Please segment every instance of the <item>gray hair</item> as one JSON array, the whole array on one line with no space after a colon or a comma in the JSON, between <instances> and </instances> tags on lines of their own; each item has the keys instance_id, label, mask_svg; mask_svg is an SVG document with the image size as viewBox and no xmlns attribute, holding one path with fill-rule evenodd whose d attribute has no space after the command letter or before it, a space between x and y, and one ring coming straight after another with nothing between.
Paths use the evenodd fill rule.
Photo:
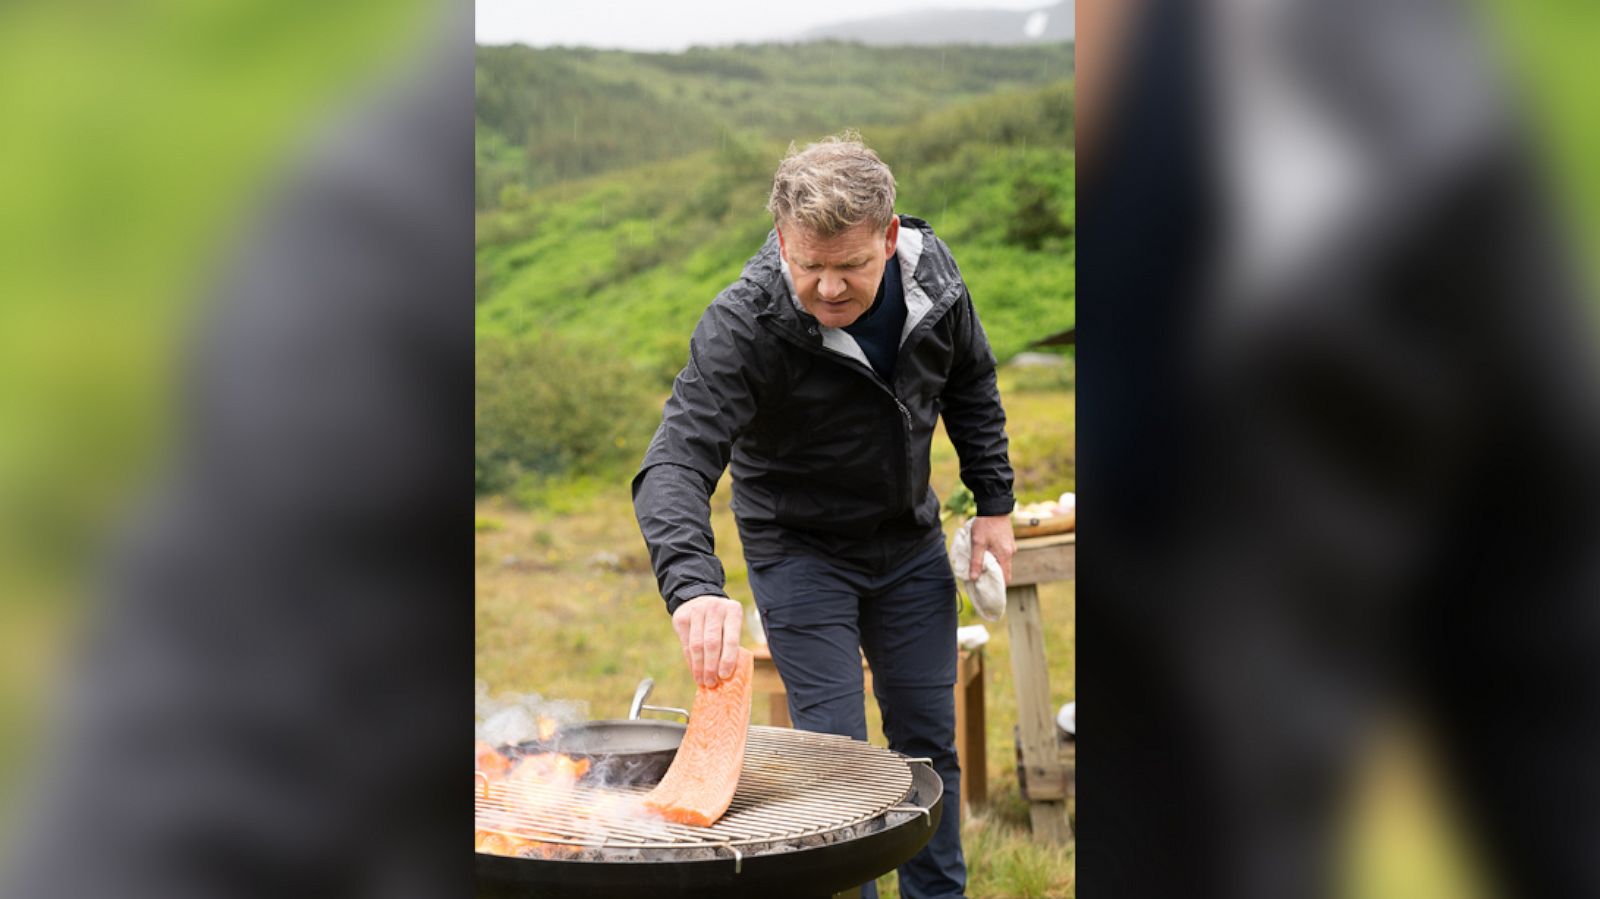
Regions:
<instances>
[{"instance_id":1,"label":"gray hair","mask_svg":"<svg viewBox=\"0 0 1600 899\"><path fill-rule=\"evenodd\" d=\"M878 228L886 228L893 214L896 191L895 180L888 166L867 146L858 132L851 129L810 144L803 150L796 150L793 143L777 170L767 207L780 227L791 224L822 237L833 237L863 223L869 223Z\"/></svg>"}]
</instances>

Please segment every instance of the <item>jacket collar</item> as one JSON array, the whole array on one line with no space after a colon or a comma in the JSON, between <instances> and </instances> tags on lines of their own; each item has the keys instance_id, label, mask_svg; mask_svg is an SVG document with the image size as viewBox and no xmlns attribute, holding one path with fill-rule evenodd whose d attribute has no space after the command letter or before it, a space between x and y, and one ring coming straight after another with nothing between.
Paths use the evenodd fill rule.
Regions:
<instances>
[{"instance_id":1,"label":"jacket collar","mask_svg":"<svg viewBox=\"0 0 1600 899\"><path fill-rule=\"evenodd\" d=\"M953 260L925 221L908 215L900 215L901 227L895 254L900 263L908 313L902 336L902 344L918 324L932 314L935 318L949 308L959 294L960 278ZM800 306L793 289L793 282L781 257L777 235L773 229L758 253L746 265L741 278L760 289L761 294L756 300L758 314L795 335L814 343L821 343L853 357L861 351L843 330L823 326Z\"/></svg>"}]
</instances>

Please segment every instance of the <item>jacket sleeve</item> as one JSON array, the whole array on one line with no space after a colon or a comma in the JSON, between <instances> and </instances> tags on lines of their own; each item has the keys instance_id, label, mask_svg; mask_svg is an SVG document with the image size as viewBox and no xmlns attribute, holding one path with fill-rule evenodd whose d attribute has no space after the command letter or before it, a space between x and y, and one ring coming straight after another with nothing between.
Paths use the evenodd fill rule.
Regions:
<instances>
[{"instance_id":1,"label":"jacket sleeve","mask_svg":"<svg viewBox=\"0 0 1600 899\"><path fill-rule=\"evenodd\" d=\"M710 499L730 457L732 445L756 413L758 380L757 326L720 301L707 309L691 338L689 360L676 379L659 426L632 485L635 512L669 615L687 600L703 594L725 595L724 571L715 554L715 543L710 521Z\"/></svg>"},{"instance_id":2,"label":"jacket sleeve","mask_svg":"<svg viewBox=\"0 0 1600 899\"><path fill-rule=\"evenodd\" d=\"M1010 514L1015 504L1013 493L1013 471L1009 461L1005 419L996 380L994 357L969 295L965 292L952 311L954 317L956 357L941 397L945 427L959 457L961 479L975 497L978 515Z\"/></svg>"}]
</instances>

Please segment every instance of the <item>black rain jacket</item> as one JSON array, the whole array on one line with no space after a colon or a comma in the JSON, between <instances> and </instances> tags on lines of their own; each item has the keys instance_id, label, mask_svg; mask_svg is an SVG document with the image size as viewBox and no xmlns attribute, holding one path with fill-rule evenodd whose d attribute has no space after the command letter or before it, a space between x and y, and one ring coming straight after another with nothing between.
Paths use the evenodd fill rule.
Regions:
<instances>
[{"instance_id":1,"label":"black rain jacket","mask_svg":"<svg viewBox=\"0 0 1600 899\"><path fill-rule=\"evenodd\" d=\"M748 561L807 554L881 570L940 540L939 499L929 485L931 435L941 414L960 459L961 479L975 495L979 515L1009 514L1014 504L1004 418L995 379L995 360L953 257L924 221L903 215L898 248L908 313L892 384L879 377L848 333L821 325L798 305L783 270L775 231L736 281L709 305L691 337L689 361L677 377L662 420L632 485L635 510L669 614L689 598L705 594L725 595L723 570L715 555L709 501L724 470L732 463L733 507Z\"/></svg>"}]
</instances>

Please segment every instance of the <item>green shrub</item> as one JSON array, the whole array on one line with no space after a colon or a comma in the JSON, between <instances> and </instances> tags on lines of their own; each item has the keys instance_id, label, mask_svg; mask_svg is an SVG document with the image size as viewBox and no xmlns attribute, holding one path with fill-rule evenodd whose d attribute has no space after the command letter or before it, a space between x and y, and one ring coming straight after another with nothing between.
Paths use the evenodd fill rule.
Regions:
<instances>
[{"instance_id":1,"label":"green shrub","mask_svg":"<svg viewBox=\"0 0 1600 899\"><path fill-rule=\"evenodd\" d=\"M1032 251L1040 250L1048 239L1070 237L1073 229L1067 223L1060 207L1056 192L1052 187L1024 171L1015 178L1012 185L1014 204L1012 214L1006 230L1006 241Z\"/></svg>"},{"instance_id":2,"label":"green shrub","mask_svg":"<svg viewBox=\"0 0 1600 899\"><path fill-rule=\"evenodd\" d=\"M647 379L610 347L560 340L548 334L533 339L491 335L480 337L476 347L475 484L479 494L502 491L528 478L542 479L590 474L621 473L640 458L658 419L657 398Z\"/></svg>"}]
</instances>

